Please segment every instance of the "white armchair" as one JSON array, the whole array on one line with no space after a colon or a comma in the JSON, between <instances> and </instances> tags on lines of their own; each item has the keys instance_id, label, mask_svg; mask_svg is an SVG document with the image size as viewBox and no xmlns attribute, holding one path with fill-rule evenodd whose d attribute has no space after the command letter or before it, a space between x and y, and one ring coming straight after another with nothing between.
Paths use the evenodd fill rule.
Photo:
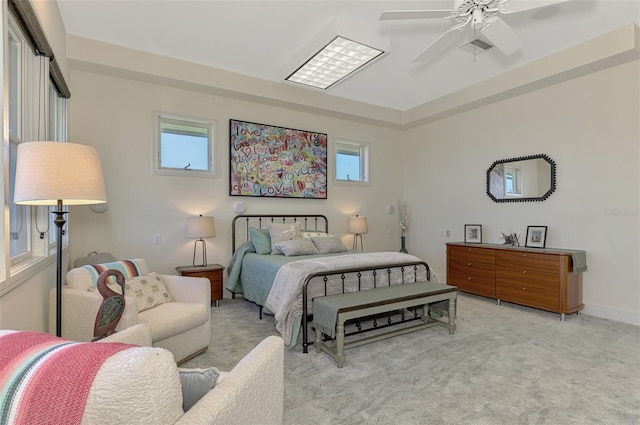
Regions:
<instances>
[{"instance_id":1,"label":"white armchair","mask_svg":"<svg viewBox=\"0 0 640 425\"><path fill-rule=\"evenodd\" d=\"M174 301L162 304L146 310L138 311L138 301L133 295L125 292L125 309L117 329L122 330L138 324L145 324L151 332L153 346L165 348L172 352L177 363L181 363L207 350L210 342L210 284L208 279L170 275L161 275L162 281ZM95 272L90 274L84 266L70 270L67 274L67 285L63 286L62 295L62 337L70 340L81 341L90 341L93 337L93 331L96 314L103 299L99 292L90 289L95 286ZM51 333L55 333L56 289L50 292L49 327ZM134 263L138 274L142 276L150 273L143 259L129 260ZM106 266L115 263L105 263Z\"/></svg>"}]
</instances>

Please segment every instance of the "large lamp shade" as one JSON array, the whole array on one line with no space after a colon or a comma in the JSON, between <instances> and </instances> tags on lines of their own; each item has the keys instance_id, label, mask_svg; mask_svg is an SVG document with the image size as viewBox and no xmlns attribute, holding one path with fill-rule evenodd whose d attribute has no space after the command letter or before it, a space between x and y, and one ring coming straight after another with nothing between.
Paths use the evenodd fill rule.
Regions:
<instances>
[{"instance_id":1,"label":"large lamp shade","mask_svg":"<svg viewBox=\"0 0 640 425\"><path fill-rule=\"evenodd\" d=\"M57 205L60 199L64 205L84 205L106 203L107 198L99 152L94 148L89 146L71 143L55 142L27 142L18 145L17 154L14 199L14 203L28 205Z\"/></svg>"}]
</instances>

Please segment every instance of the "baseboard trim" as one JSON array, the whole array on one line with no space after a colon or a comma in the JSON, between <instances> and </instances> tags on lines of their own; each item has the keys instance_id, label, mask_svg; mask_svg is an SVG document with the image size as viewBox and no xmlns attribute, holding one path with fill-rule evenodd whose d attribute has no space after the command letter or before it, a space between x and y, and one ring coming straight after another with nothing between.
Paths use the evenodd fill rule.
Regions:
<instances>
[{"instance_id":1,"label":"baseboard trim","mask_svg":"<svg viewBox=\"0 0 640 425\"><path fill-rule=\"evenodd\" d=\"M640 326L640 312L637 312L619 309L601 305L587 304L582 311L583 314L600 318L612 320L637 326Z\"/></svg>"}]
</instances>

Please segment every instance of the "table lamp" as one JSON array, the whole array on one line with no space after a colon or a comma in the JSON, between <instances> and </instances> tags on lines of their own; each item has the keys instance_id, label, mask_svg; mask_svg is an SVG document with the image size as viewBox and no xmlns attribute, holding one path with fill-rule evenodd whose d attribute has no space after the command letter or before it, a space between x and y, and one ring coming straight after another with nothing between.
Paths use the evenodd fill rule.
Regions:
<instances>
[{"instance_id":1,"label":"table lamp","mask_svg":"<svg viewBox=\"0 0 640 425\"><path fill-rule=\"evenodd\" d=\"M209 237L215 237L215 226L213 217L200 215L197 217L192 217L188 218L187 227L187 237L192 238L199 238L195 242L193 256L193 267L207 266L206 247L206 243L202 238ZM202 244L202 264L196 264L196 253L198 244Z\"/></svg>"},{"instance_id":2,"label":"table lamp","mask_svg":"<svg viewBox=\"0 0 640 425\"><path fill-rule=\"evenodd\" d=\"M355 217L349 217L347 229L348 233L354 234L353 245L353 250L358 250L358 240L360 240L360 246L362 251L363 249L362 234L368 233L368 227L367 218L364 216L360 216L356 215Z\"/></svg>"}]
</instances>

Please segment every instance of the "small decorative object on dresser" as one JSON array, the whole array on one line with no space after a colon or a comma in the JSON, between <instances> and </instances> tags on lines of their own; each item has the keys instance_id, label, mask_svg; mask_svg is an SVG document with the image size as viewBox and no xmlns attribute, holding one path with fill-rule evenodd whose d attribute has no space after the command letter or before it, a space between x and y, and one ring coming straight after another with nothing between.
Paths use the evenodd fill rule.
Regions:
<instances>
[{"instance_id":1,"label":"small decorative object on dresser","mask_svg":"<svg viewBox=\"0 0 640 425\"><path fill-rule=\"evenodd\" d=\"M217 264L209 264L205 266L180 266L176 267L176 271L182 276L197 277L203 277L209 279L211 288L211 303L215 303L216 308L219 304L219 300L223 298L222 281L223 280L222 273L224 269L224 266Z\"/></svg>"},{"instance_id":2,"label":"small decorative object on dresser","mask_svg":"<svg viewBox=\"0 0 640 425\"><path fill-rule=\"evenodd\" d=\"M465 224L465 243L482 243L482 226L477 224Z\"/></svg>"},{"instance_id":3,"label":"small decorative object on dresser","mask_svg":"<svg viewBox=\"0 0 640 425\"><path fill-rule=\"evenodd\" d=\"M527 234L526 238L525 247L540 248L545 248L546 240L547 226L527 226Z\"/></svg>"}]
</instances>

